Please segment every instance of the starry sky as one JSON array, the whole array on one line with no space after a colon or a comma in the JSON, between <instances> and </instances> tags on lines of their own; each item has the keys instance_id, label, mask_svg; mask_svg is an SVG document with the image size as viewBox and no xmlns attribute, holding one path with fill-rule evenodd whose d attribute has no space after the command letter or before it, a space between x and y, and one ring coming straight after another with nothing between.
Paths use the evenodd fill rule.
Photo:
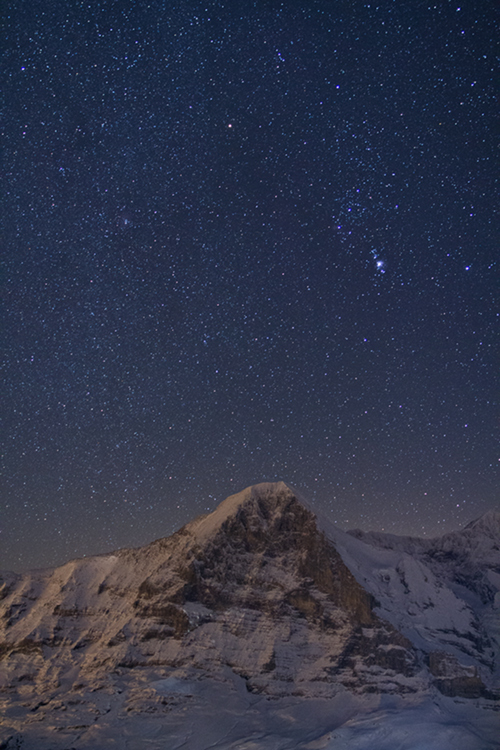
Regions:
<instances>
[{"instance_id":1,"label":"starry sky","mask_svg":"<svg viewBox=\"0 0 500 750\"><path fill-rule=\"evenodd\" d=\"M223 498L255 482L285 480L343 528L383 529L394 533L430 536L459 528L496 505L498 495L494 341L498 224L495 214L494 4L488 0L382 2L233 2L90 0L61 3L50 0L16 0L4 9L5 147L4 238L4 452L0 567L17 570L60 564L73 557L144 544L171 533L194 516L214 509Z\"/></svg>"}]
</instances>

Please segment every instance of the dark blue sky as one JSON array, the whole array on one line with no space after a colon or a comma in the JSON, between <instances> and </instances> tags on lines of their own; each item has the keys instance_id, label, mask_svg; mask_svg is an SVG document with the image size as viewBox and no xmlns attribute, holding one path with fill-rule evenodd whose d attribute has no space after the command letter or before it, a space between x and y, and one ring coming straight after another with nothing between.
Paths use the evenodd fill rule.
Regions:
<instances>
[{"instance_id":1,"label":"dark blue sky","mask_svg":"<svg viewBox=\"0 0 500 750\"><path fill-rule=\"evenodd\" d=\"M252 482L280 479L293 484L342 526L431 535L457 528L496 505L497 476L494 345L498 223L493 214L497 163L494 156L494 4L490 2L307 2L202 3L194 2L25 2L7 4L5 157L7 189L3 204L7 252L5 266L5 437L0 567L16 569L56 564L76 556L143 544L164 535Z\"/></svg>"}]
</instances>

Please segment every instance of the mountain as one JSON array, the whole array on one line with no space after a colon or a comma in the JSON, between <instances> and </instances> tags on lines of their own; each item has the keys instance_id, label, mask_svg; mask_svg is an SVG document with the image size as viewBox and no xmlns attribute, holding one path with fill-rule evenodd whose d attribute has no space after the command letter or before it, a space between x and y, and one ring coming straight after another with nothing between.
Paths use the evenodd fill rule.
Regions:
<instances>
[{"instance_id":1,"label":"mountain","mask_svg":"<svg viewBox=\"0 0 500 750\"><path fill-rule=\"evenodd\" d=\"M500 638L499 608L500 568L500 514L494 514L496 523L490 525L482 518L460 531L430 540L399 537L378 533L349 532L351 542L339 541L337 546L357 579L377 600L379 613L410 639L413 645L426 654L438 686L445 694L467 697L486 693L483 688L473 687L479 674L491 685L498 684L500 676L498 653ZM466 674L475 675L473 680L466 679Z\"/></svg>"},{"instance_id":2,"label":"mountain","mask_svg":"<svg viewBox=\"0 0 500 750\"><path fill-rule=\"evenodd\" d=\"M226 499L212 514L195 519L173 535L139 549L122 549L109 554L71 561L60 568L1 576L0 687L4 719L0 736L0 748L31 750L102 748L321 748L387 748L389 730L401 749L414 747L416 733L429 732L420 747L442 749L449 740L456 749L493 748L498 671L498 594L500 579L500 514L489 514L463 530L430 541L376 533L342 532L326 519L318 517L293 488L281 483L256 485Z\"/></svg>"}]
</instances>

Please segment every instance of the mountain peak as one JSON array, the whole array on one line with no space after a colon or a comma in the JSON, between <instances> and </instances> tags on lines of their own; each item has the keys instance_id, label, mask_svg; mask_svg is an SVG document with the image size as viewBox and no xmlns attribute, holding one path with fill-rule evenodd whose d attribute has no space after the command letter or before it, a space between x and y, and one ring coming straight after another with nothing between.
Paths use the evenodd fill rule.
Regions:
<instances>
[{"instance_id":1,"label":"mountain peak","mask_svg":"<svg viewBox=\"0 0 500 750\"><path fill-rule=\"evenodd\" d=\"M472 521L466 526L465 525L464 530L479 530L488 532L490 534L494 533L497 537L500 532L500 512L492 509L486 512L478 518Z\"/></svg>"},{"instance_id":2,"label":"mountain peak","mask_svg":"<svg viewBox=\"0 0 500 750\"><path fill-rule=\"evenodd\" d=\"M239 492L228 497L218 505L213 512L194 521L189 527L195 534L199 541L206 539L216 534L224 523L243 509L253 507L256 512L260 509L267 508L268 512L279 507L283 507L292 500L297 499L295 491L282 481L272 483L268 482L252 485Z\"/></svg>"}]
</instances>

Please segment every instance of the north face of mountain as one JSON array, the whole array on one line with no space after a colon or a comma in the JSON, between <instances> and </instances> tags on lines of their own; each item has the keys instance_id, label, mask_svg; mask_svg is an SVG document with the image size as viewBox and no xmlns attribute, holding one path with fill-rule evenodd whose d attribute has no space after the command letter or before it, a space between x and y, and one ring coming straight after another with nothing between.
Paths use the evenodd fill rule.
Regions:
<instances>
[{"instance_id":1,"label":"north face of mountain","mask_svg":"<svg viewBox=\"0 0 500 750\"><path fill-rule=\"evenodd\" d=\"M286 485L252 487L244 502L240 502L214 532L206 538L203 520L196 528L195 535L203 540L193 546L182 574L188 580L181 593L185 601L197 601L208 606L227 607L236 605L249 606L276 617L294 607L301 615L312 622L328 622L325 607L334 606L345 611L355 621L362 625L372 624L371 598L356 581L332 546L318 529L314 515L301 505ZM148 582L154 586L160 584L152 579ZM225 502L231 507L233 498ZM224 502L219 510L226 510Z\"/></svg>"}]
</instances>

